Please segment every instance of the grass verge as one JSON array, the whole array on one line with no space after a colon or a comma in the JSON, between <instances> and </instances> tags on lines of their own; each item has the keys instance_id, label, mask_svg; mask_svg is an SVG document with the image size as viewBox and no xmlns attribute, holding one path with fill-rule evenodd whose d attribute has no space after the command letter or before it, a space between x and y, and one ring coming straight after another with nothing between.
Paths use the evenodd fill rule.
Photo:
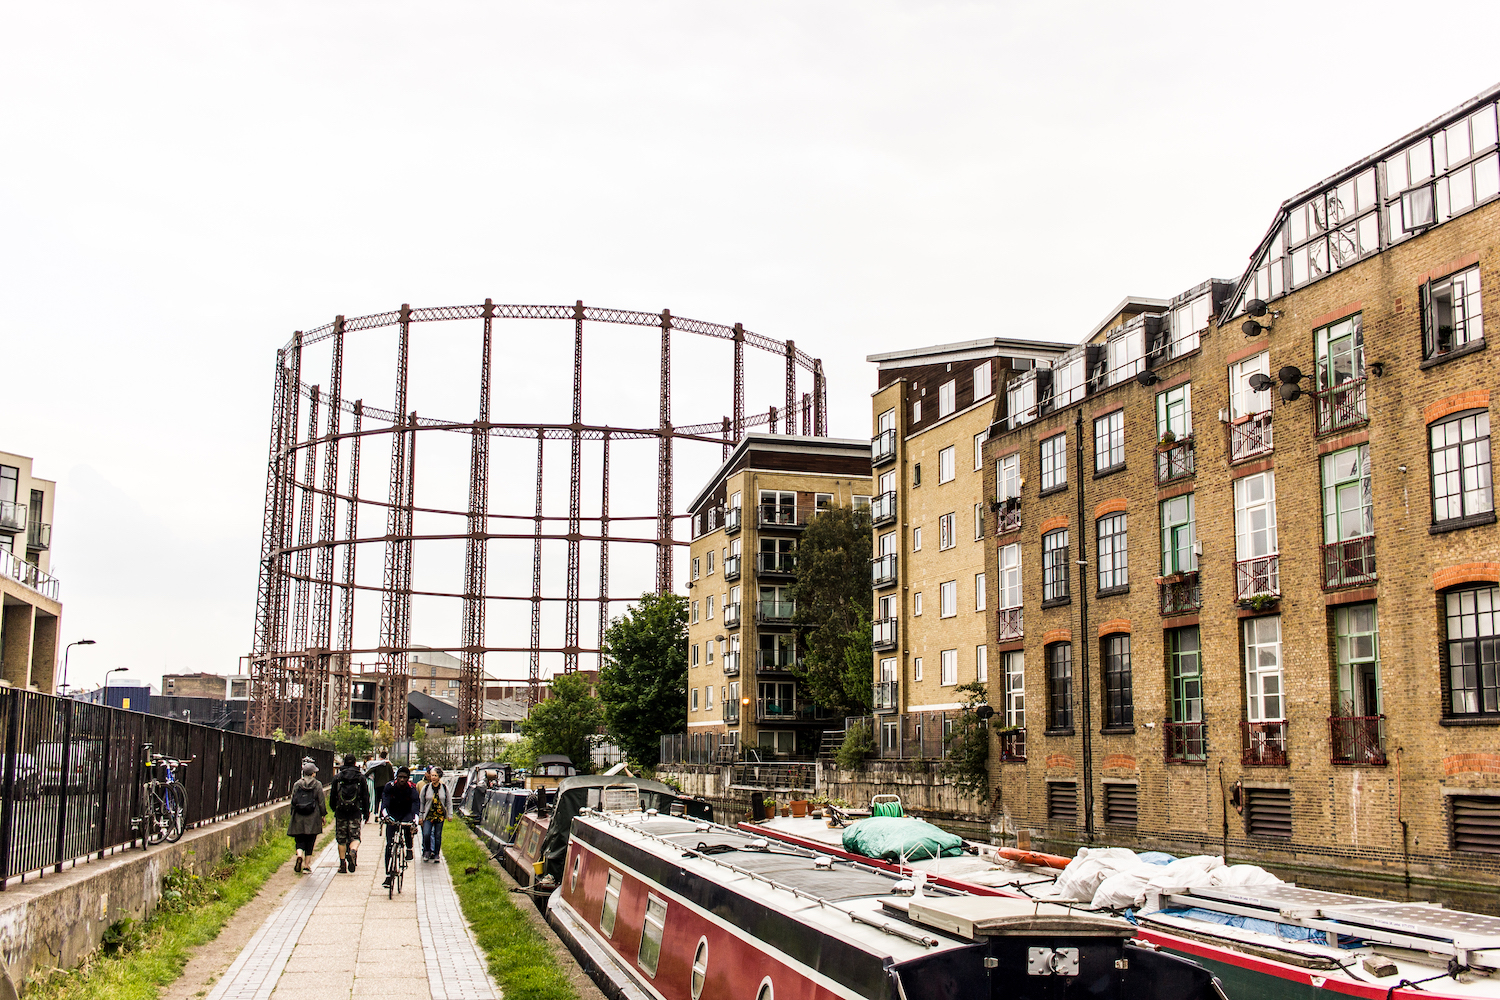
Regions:
<instances>
[{"instance_id":1,"label":"grass verge","mask_svg":"<svg viewBox=\"0 0 1500 1000\"><path fill-rule=\"evenodd\" d=\"M292 842L278 823L253 849L237 857L227 852L207 876L199 877L174 868L164 880L162 904L143 925L127 918L109 928L100 949L77 968L33 984L26 990L26 1000L81 1000L107 997L111 1000L156 1000L162 987L178 979L194 948L215 939L234 913L257 894L268 878L293 854Z\"/></svg>"},{"instance_id":2,"label":"grass verge","mask_svg":"<svg viewBox=\"0 0 1500 1000\"><path fill-rule=\"evenodd\" d=\"M449 822L442 848L462 910L488 960L490 972L508 1000L578 1000L578 995L557 963L556 957L542 936L512 900L510 891L471 832L460 823ZM532 905L528 899L521 905Z\"/></svg>"}]
</instances>

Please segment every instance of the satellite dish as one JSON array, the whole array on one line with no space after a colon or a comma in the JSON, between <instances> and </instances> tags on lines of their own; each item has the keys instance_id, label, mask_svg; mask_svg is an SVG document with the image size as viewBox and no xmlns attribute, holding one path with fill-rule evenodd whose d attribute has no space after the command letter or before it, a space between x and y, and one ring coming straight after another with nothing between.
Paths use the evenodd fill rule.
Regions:
<instances>
[{"instance_id":1,"label":"satellite dish","mask_svg":"<svg viewBox=\"0 0 1500 1000\"><path fill-rule=\"evenodd\" d=\"M1256 299L1250 299L1246 304L1246 310L1247 314L1254 317L1258 317L1266 315L1268 308L1267 304L1264 300Z\"/></svg>"},{"instance_id":2,"label":"satellite dish","mask_svg":"<svg viewBox=\"0 0 1500 1000\"><path fill-rule=\"evenodd\" d=\"M1265 391L1273 384L1273 380L1268 376L1262 373L1257 373L1250 375L1247 381L1252 391Z\"/></svg>"}]
</instances>

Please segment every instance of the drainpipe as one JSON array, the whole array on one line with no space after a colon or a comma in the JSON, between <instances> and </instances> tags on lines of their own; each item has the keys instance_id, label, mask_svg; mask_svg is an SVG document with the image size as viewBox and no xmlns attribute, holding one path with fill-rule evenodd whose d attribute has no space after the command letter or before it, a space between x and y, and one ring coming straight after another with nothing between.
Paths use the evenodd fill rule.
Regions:
<instances>
[{"instance_id":1,"label":"drainpipe","mask_svg":"<svg viewBox=\"0 0 1500 1000\"><path fill-rule=\"evenodd\" d=\"M1396 765L1396 783L1397 801L1396 816L1402 832L1402 841L1404 872L1404 878L1407 901L1411 898L1410 889L1411 881L1409 847L1409 829L1408 822L1403 813L1402 782L1402 748L1398 745L1395 749Z\"/></svg>"},{"instance_id":2,"label":"drainpipe","mask_svg":"<svg viewBox=\"0 0 1500 1000\"><path fill-rule=\"evenodd\" d=\"M1083 416L1081 406L1075 415L1076 461L1078 486L1077 493L1077 558L1074 562L1079 569L1080 646L1081 654L1082 733L1084 829L1085 839L1091 843L1095 840L1092 743L1090 639L1089 634L1087 592L1090 581L1086 556L1084 462Z\"/></svg>"}]
</instances>

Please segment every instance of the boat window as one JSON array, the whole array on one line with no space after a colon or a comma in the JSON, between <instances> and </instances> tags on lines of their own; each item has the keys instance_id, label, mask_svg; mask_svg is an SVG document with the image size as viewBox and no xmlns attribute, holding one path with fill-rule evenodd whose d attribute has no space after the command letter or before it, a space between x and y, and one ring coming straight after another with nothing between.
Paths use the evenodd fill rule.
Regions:
<instances>
[{"instance_id":1,"label":"boat window","mask_svg":"<svg viewBox=\"0 0 1500 1000\"><path fill-rule=\"evenodd\" d=\"M756 1000L774 1000L774 989L771 981L768 976L762 983L757 994Z\"/></svg>"},{"instance_id":2,"label":"boat window","mask_svg":"<svg viewBox=\"0 0 1500 1000\"><path fill-rule=\"evenodd\" d=\"M638 964L654 979L658 966L667 908L666 902L652 895L648 899L638 953Z\"/></svg>"},{"instance_id":3,"label":"boat window","mask_svg":"<svg viewBox=\"0 0 1500 1000\"><path fill-rule=\"evenodd\" d=\"M576 891L578 879L580 874L582 858L583 854L582 850L578 850L575 854L571 877L571 891Z\"/></svg>"},{"instance_id":4,"label":"boat window","mask_svg":"<svg viewBox=\"0 0 1500 1000\"><path fill-rule=\"evenodd\" d=\"M606 937L611 937L614 929L619 904L620 892L623 879L621 873L611 870L608 876L605 892L605 898L600 920L600 928Z\"/></svg>"},{"instance_id":5,"label":"boat window","mask_svg":"<svg viewBox=\"0 0 1500 1000\"><path fill-rule=\"evenodd\" d=\"M691 971L691 994L692 1000L698 1000L702 992L706 981L707 959L707 953L708 947L706 937L701 937L697 946L693 960Z\"/></svg>"}]
</instances>

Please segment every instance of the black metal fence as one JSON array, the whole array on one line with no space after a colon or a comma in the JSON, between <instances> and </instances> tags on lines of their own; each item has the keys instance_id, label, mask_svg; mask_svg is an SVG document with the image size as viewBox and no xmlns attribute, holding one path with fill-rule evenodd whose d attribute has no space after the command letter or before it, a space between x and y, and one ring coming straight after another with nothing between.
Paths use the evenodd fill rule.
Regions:
<instances>
[{"instance_id":1,"label":"black metal fence","mask_svg":"<svg viewBox=\"0 0 1500 1000\"><path fill-rule=\"evenodd\" d=\"M305 757L312 757L323 780L332 779L333 753L129 711L5 687L0 698L0 891L12 877L36 873L136 842L143 782L150 777L144 765L143 744L151 743L155 752L193 762L176 775L187 791L186 825L190 828L252 809L289 795Z\"/></svg>"}]
</instances>

